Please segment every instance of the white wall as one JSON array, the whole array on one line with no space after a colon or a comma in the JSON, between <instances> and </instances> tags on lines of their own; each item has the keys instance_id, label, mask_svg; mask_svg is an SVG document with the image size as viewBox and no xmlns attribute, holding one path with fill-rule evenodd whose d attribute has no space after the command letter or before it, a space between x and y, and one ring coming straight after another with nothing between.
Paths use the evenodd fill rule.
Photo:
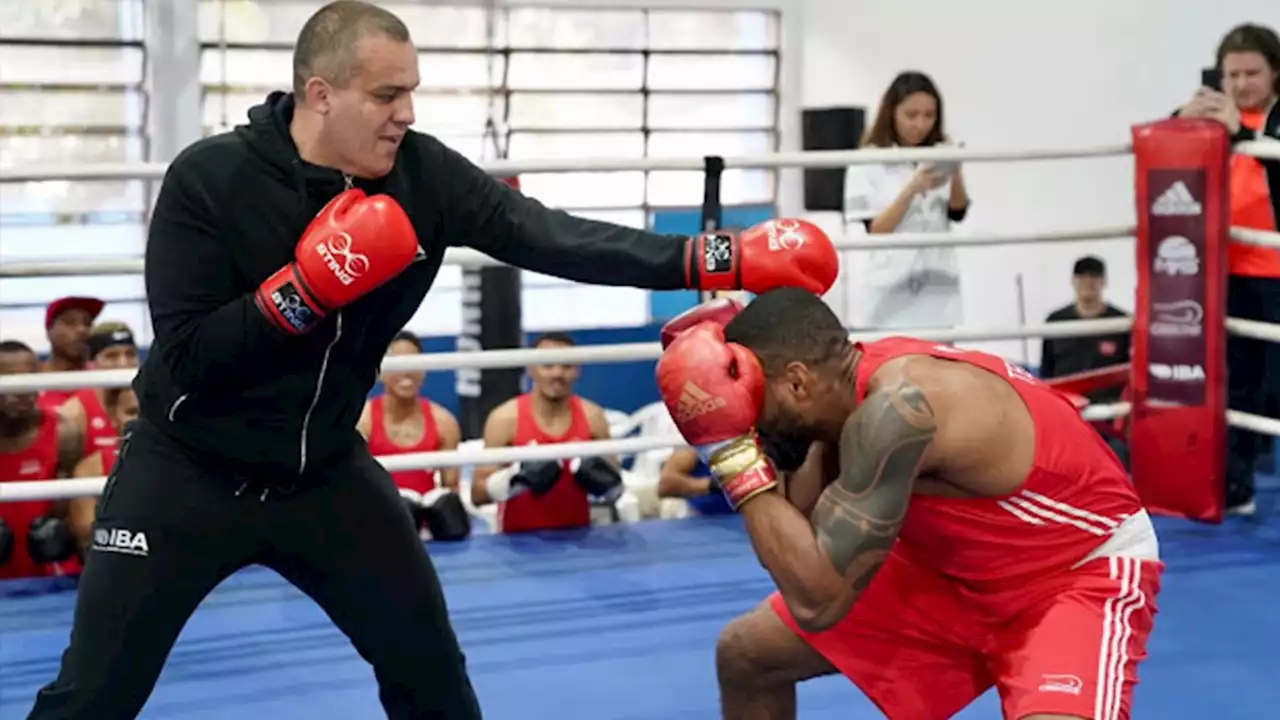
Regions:
<instances>
[{"instance_id":1,"label":"white wall","mask_svg":"<svg viewBox=\"0 0 1280 720\"><path fill-rule=\"evenodd\" d=\"M1280 4L1273 0L1086 0L1057 6L1001 0L697 0L499 0L510 5L783 9L779 107L782 150L799 149L799 106L860 105L872 108L895 73L909 68L927 71L939 83L947 103L949 133L974 148L1073 147L1127 142L1130 124L1164 116L1193 90L1221 34L1238 22L1253 20L1280 25ZM1105 160L973 165L965 170L974 205L960 232L1049 230L1132 223L1132 168L1125 158ZM1131 309L1134 277L1131 241L962 251L967 326L1011 326L1018 322L1014 277L1023 274L1029 323L1069 300L1069 262L1086 251L1102 255L1111 266L1113 303ZM423 312L455 324L459 311L446 277ZM800 211L800 172L785 171L778 201L784 212ZM8 328L29 326L39 343L39 309L6 314ZM602 319L633 316L645 309L592 303ZM9 280L0 291L0 301L26 301L23 283ZM1013 358L1024 358L1022 343L983 344ZM141 308L113 302L112 316L141 317ZM3 247L0 260L12 261L26 255L26 247ZM840 226L837 217L814 218L833 231ZM1029 361L1038 362L1038 343L1028 343ZM526 315L539 318L539 308L525 305ZM442 3L481 2L485 0L423 0Z\"/></svg>"},{"instance_id":2,"label":"white wall","mask_svg":"<svg viewBox=\"0 0 1280 720\"><path fill-rule=\"evenodd\" d=\"M805 0L802 94L804 106L862 105L872 112L890 81L900 70L915 69L931 74L944 96L948 134L974 148L1076 147L1128 142L1130 124L1166 116L1197 87L1201 67L1212 64L1216 43L1229 28L1245 20L1280 25L1280 2L1267 0L1081 0L1071 3L1019 2L1012 0ZM971 165L964 171L974 205L959 232L1035 231L1133 223L1132 161L1122 158L1090 160ZM967 326L1008 326L1018 323L1014 275L1024 274L1028 322L1039 322L1050 309L1070 301L1070 262L1086 252L1103 256L1110 268L1112 303L1132 310L1135 277L1132 241L1063 244L961 251ZM1021 359L1021 343L991 343L980 346ZM1038 341L1027 359L1038 363Z\"/></svg>"}]
</instances>

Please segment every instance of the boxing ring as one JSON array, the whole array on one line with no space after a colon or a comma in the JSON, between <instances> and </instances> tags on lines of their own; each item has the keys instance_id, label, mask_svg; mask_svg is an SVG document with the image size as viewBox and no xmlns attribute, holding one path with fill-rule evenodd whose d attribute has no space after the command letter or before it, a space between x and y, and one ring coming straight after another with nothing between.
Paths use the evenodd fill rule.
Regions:
<instances>
[{"instance_id":1,"label":"boxing ring","mask_svg":"<svg viewBox=\"0 0 1280 720\"><path fill-rule=\"evenodd\" d=\"M511 536L479 534L460 544L430 544L486 718L588 719L703 718L718 716L713 655L716 637L728 619L758 603L774 586L756 561L736 517L613 523L582 530ZM1274 679L1280 676L1280 613L1274 613L1274 598L1280 595L1280 520L1267 512L1248 520L1201 514L1199 497L1192 506L1163 513L1212 520L1211 524L1156 516L1167 573L1148 661L1141 667L1135 718L1259 718L1275 705ZM184 630L142 718L223 718L230 715L329 718L381 717L372 672L314 603L266 569L250 568L234 575L208 598ZM0 583L0 720L24 717L37 689L53 677L71 625L75 581L57 578ZM1081 406L1083 417L1100 425L1123 426L1131 436L1157 431L1184 410L1152 396L1166 378L1149 372L1161 349L1145 347L1136 332L1152 323L1140 274L1139 307L1133 319L1078 321L1010 328L964 328L913 333L940 342L1075 336L1135 331L1134 365L1102 380L1075 379L1063 389L1079 393L1120 376L1133 390L1126 403ZM1138 137L1133 146L1066 151L1000 152L948 149L802 153L724 159L724 167L831 167L902 159L972 162L1006 162L1135 154L1141 167L1146 150ZM438 370L520 367L542 363L613 363L657 359L661 349L657 342L627 345L431 354L387 358L383 370ZM639 456L683 445L673 434L640 435L603 441L520 448L477 448L379 458L391 470L603 455ZM1137 228L1106 228L1040 235L903 235L836 241L840 250L997 245L1136 237L1140 262L1157 255L1149 220L1140 215ZM1213 422L1280 437L1280 420L1225 410L1224 363L1205 359L1206 397L1171 432L1219 433L1197 424L1209 413ZM879 713L846 680L835 676L800 686L801 718L879 718ZM0 376L0 392L127 386L132 370ZM564 163L494 162L486 168L499 175L570 170L703 169L703 159ZM0 171L0 182L162 177L163 166L100 166ZM0 484L0 502L97 495L105 478ZM139 261L86 264L17 263L0 266L0 277L140 273ZM1206 337L1234 334L1280 343L1280 326L1226 318L1223 300L1203 296ZM1135 466L1135 481L1158 510L1176 493L1205 486L1178 482L1151 490ZM1231 240L1280 249L1280 234L1231 228ZM968 720L998 716L998 701L989 693L957 717ZM475 266L494 262L471 251L450 253L449 263ZM1278 147L1252 142L1235 151L1280 160ZM1220 246L1216 256L1201 254L1210 272L1225 274ZM1140 206L1148 189L1139 179Z\"/></svg>"}]
</instances>

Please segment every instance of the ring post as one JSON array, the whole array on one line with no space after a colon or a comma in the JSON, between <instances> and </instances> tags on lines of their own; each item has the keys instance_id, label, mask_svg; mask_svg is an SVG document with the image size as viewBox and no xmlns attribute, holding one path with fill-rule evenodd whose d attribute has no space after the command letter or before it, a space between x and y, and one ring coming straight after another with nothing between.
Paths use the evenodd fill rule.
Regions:
<instances>
[{"instance_id":1,"label":"ring post","mask_svg":"<svg viewBox=\"0 0 1280 720\"><path fill-rule=\"evenodd\" d=\"M701 208L701 219L699 232L713 232L723 228L723 207L721 199L721 192L723 173L725 169L725 161L723 157L715 156L705 156L703 160L704 164L704 179L703 198ZM699 294L699 302L704 302L715 296L713 292L704 291Z\"/></svg>"},{"instance_id":2,"label":"ring post","mask_svg":"<svg viewBox=\"0 0 1280 720\"><path fill-rule=\"evenodd\" d=\"M521 270L510 266L464 268L462 282L462 331L458 335L457 348L459 352L487 350L515 349L523 346ZM463 439L481 438L487 416L496 406L521 392L522 367L504 368L457 368L455 377L459 406L459 423ZM519 177L509 176L500 179L516 191L520 190Z\"/></svg>"},{"instance_id":3,"label":"ring post","mask_svg":"<svg viewBox=\"0 0 1280 720\"><path fill-rule=\"evenodd\" d=\"M1130 430L1131 474L1144 504L1153 513L1213 522L1222 522L1226 444L1226 249L1229 228L1228 165L1231 151L1227 129L1214 120L1173 118L1132 128L1135 163L1137 226L1136 240L1137 294L1133 333L1133 407Z\"/></svg>"}]
</instances>

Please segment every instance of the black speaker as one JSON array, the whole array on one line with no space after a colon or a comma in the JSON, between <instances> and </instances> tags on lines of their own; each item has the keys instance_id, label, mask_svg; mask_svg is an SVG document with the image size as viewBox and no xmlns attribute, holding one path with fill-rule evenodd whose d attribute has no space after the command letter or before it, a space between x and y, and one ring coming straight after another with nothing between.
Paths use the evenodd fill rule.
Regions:
<instances>
[{"instance_id":1,"label":"black speaker","mask_svg":"<svg viewBox=\"0 0 1280 720\"><path fill-rule=\"evenodd\" d=\"M802 110L802 142L804 151L829 150L851 150L857 148L864 130L865 109L856 107L834 107ZM806 169L804 173L804 195L805 209L809 211L843 211L843 200L844 168Z\"/></svg>"}]
</instances>

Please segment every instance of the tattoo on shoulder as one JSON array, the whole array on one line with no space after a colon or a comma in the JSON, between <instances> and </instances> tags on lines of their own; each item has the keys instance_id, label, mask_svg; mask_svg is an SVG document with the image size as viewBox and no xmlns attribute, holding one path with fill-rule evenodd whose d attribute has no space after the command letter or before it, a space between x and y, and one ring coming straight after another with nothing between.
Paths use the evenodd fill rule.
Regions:
<instances>
[{"instance_id":1,"label":"tattoo on shoulder","mask_svg":"<svg viewBox=\"0 0 1280 720\"><path fill-rule=\"evenodd\" d=\"M66 477L70 477L79 461L83 459L85 442L84 435L80 425L72 419L61 417L58 424L58 440L57 444L59 473Z\"/></svg>"},{"instance_id":2,"label":"tattoo on shoulder","mask_svg":"<svg viewBox=\"0 0 1280 720\"><path fill-rule=\"evenodd\" d=\"M916 385L904 384L870 394L845 424L840 441L840 476L825 492L812 515L817 538L834 566L859 591L864 588L884 560L897 537L909 505L913 483L937 428L936 416L924 393Z\"/></svg>"}]
</instances>

